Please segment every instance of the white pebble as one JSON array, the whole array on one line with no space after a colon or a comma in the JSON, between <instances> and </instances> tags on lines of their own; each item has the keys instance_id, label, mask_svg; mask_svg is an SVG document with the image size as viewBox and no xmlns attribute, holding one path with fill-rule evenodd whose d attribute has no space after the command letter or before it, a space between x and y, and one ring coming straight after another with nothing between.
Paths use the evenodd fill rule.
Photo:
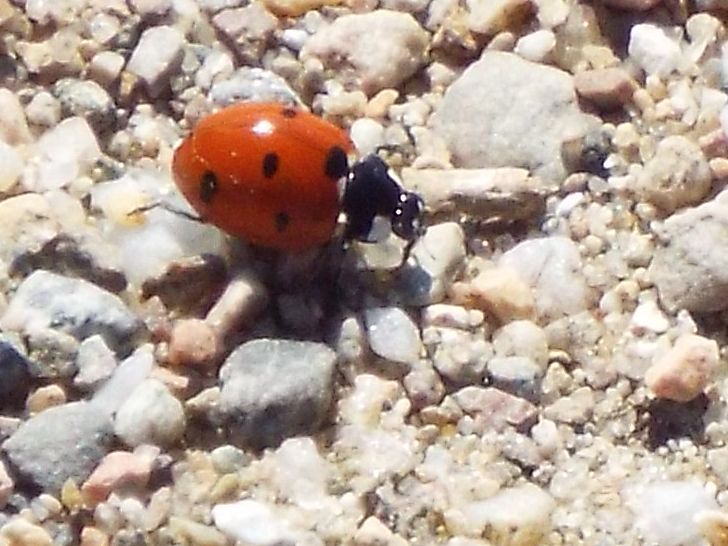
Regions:
<instances>
[{"instance_id":1,"label":"white pebble","mask_svg":"<svg viewBox=\"0 0 728 546\"><path fill-rule=\"evenodd\" d=\"M422 344L418 327L410 317L401 309L397 307L368 308L365 312L365 323L370 345L373 352L381 357L395 362L406 363L412 363L418 361L422 348Z\"/></svg>"},{"instance_id":2,"label":"white pebble","mask_svg":"<svg viewBox=\"0 0 728 546\"><path fill-rule=\"evenodd\" d=\"M663 29L653 24L636 24L631 30L628 48L629 56L649 75L654 74L661 77L665 77L678 68L681 58L681 52L679 44L667 35Z\"/></svg>"},{"instance_id":3,"label":"white pebble","mask_svg":"<svg viewBox=\"0 0 728 546\"><path fill-rule=\"evenodd\" d=\"M212 517L216 527L231 539L252 546L270 546L293 543L295 537L286 522L275 513L269 505L250 499L246 499L237 502L226 504L218 504L212 508Z\"/></svg>"},{"instance_id":4,"label":"white pebble","mask_svg":"<svg viewBox=\"0 0 728 546\"><path fill-rule=\"evenodd\" d=\"M518 40L514 49L515 53L528 60L535 62L542 62L553 49L556 44L556 39L553 31L542 29L526 35Z\"/></svg>"}]
</instances>

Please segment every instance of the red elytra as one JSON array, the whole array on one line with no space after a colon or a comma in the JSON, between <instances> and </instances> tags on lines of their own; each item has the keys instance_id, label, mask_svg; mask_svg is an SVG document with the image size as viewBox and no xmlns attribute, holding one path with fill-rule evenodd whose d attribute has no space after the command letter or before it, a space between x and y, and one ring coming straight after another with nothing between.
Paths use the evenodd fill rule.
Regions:
<instances>
[{"instance_id":1,"label":"red elytra","mask_svg":"<svg viewBox=\"0 0 728 546\"><path fill-rule=\"evenodd\" d=\"M346 131L304 110L277 103L248 103L231 105L202 119L175 151L172 167L174 178L182 193L202 219L254 245L288 251L297 251L325 244L333 236L340 207L339 181L349 173L348 157L354 150Z\"/></svg>"}]
</instances>

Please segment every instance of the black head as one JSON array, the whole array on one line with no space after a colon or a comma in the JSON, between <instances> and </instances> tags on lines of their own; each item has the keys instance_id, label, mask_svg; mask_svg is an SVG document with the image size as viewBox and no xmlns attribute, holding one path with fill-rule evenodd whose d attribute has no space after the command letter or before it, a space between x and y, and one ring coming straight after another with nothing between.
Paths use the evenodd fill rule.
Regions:
<instances>
[{"instance_id":1,"label":"black head","mask_svg":"<svg viewBox=\"0 0 728 546\"><path fill-rule=\"evenodd\" d=\"M420 196L403 188L395 178L386 162L374 153L365 157L352 166L345 188L342 208L347 217L347 225L344 237L348 240L368 241L373 221L376 216L382 216L390 220L393 232L398 236L408 241L414 241L425 231L422 222L424 203Z\"/></svg>"}]
</instances>

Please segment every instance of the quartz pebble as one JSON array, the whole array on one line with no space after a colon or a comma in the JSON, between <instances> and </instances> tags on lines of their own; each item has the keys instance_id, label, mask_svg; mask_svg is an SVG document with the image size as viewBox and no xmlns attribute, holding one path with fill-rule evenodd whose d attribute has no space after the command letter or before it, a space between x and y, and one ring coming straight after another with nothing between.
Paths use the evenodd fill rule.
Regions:
<instances>
[{"instance_id":1,"label":"quartz pebble","mask_svg":"<svg viewBox=\"0 0 728 546\"><path fill-rule=\"evenodd\" d=\"M643 198L669 212L683 206L699 203L710 191L712 178L709 165L703 153L695 143L685 137L677 135L665 138L658 144L654 156L646 163L635 184L635 191Z\"/></svg>"},{"instance_id":2,"label":"quartz pebble","mask_svg":"<svg viewBox=\"0 0 728 546\"><path fill-rule=\"evenodd\" d=\"M520 537L517 543L526 546L535 546L542 543L543 537L551 530L550 515L555 506L554 500L549 494L533 484L525 484L503 490L488 499L464 505L457 513L451 512L445 515L448 527L452 526L456 530L469 535L479 535L485 532L485 536L502 537L506 536Z\"/></svg>"},{"instance_id":3,"label":"quartz pebble","mask_svg":"<svg viewBox=\"0 0 728 546\"><path fill-rule=\"evenodd\" d=\"M589 303L589 291L582 273L583 265L576 244L569 239L561 237L549 237L525 241L506 252L498 262L499 266L515 270L520 278L530 285L534 293L536 314L541 318L555 318L579 312L587 308Z\"/></svg>"},{"instance_id":4,"label":"quartz pebble","mask_svg":"<svg viewBox=\"0 0 728 546\"><path fill-rule=\"evenodd\" d=\"M418 327L414 322L402 309L395 307L370 308L365 311L365 323L370 345L374 353L383 358L395 362L410 364L415 362L419 359L422 348Z\"/></svg>"},{"instance_id":5,"label":"quartz pebble","mask_svg":"<svg viewBox=\"0 0 728 546\"><path fill-rule=\"evenodd\" d=\"M215 331L204 321L200 319L181 319L174 324L170 337L168 353L167 357L170 363L176 366L183 366L188 365L201 368L206 368L213 364L219 352L219 338Z\"/></svg>"},{"instance_id":6,"label":"quartz pebble","mask_svg":"<svg viewBox=\"0 0 728 546\"><path fill-rule=\"evenodd\" d=\"M14 488L14 481L9 474L4 463L0 460L0 509L4 508L13 492Z\"/></svg>"},{"instance_id":7,"label":"quartz pebble","mask_svg":"<svg viewBox=\"0 0 728 546\"><path fill-rule=\"evenodd\" d=\"M36 150L36 155L30 162L23 176L22 183L27 189L40 192L59 189L71 183L80 176L85 174L95 161L102 157L97 137L84 117L68 117L44 133L37 143Z\"/></svg>"},{"instance_id":8,"label":"quartz pebble","mask_svg":"<svg viewBox=\"0 0 728 546\"><path fill-rule=\"evenodd\" d=\"M406 304L416 306L423 306L442 301L446 294L446 285L459 271L465 259L465 236L461 227L456 222L444 222L428 229L424 235L417 241L412 250L413 258L408 266L401 271L398 282L398 293Z\"/></svg>"},{"instance_id":9,"label":"quartz pebble","mask_svg":"<svg viewBox=\"0 0 728 546\"><path fill-rule=\"evenodd\" d=\"M578 107L572 77L566 72L522 59L514 54L495 51L485 51L480 60L470 65L447 90L437 111L434 129L447 143L456 166L469 168L484 167L524 167L551 183L563 179L566 173L561 157L561 147L564 142L583 135L596 125L595 119L581 112ZM511 108L514 93L519 97L518 109Z\"/></svg>"},{"instance_id":10,"label":"quartz pebble","mask_svg":"<svg viewBox=\"0 0 728 546\"><path fill-rule=\"evenodd\" d=\"M48 385L37 389L29 395L26 404L26 409L30 415L44 411L49 408L59 406L65 403L67 399L64 389L59 385Z\"/></svg>"},{"instance_id":11,"label":"quartz pebble","mask_svg":"<svg viewBox=\"0 0 728 546\"><path fill-rule=\"evenodd\" d=\"M484 270L469 282L458 282L453 284L451 288L451 294L454 300L466 306L482 310L492 315L501 323L505 323L518 319L535 319L535 303L531 288L519 275L516 270L502 267L493 267Z\"/></svg>"},{"instance_id":12,"label":"quartz pebble","mask_svg":"<svg viewBox=\"0 0 728 546\"><path fill-rule=\"evenodd\" d=\"M121 406L116 414L114 425L114 432L127 446L134 447L144 444L150 444L162 446L172 445L178 441L184 433L186 422L184 411L181 402L171 394L164 384L155 379L147 379L132 391L126 400Z\"/></svg>"},{"instance_id":13,"label":"quartz pebble","mask_svg":"<svg viewBox=\"0 0 728 546\"><path fill-rule=\"evenodd\" d=\"M269 546L294 541L295 535L293 531L283 518L277 517L273 509L266 503L250 499L246 499L228 504L218 504L212 508L212 517L216 527L232 540L243 542L252 546Z\"/></svg>"},{"instance_id":14,"label":"quartz pebble","mask_svg":"<svg viewBox=\"0 0 728 546\"><path fill-rule=\"evenodd\" d=\"M700 533L695 521L695 516L703 511L717 508L715 500L702 484L695 481L661 481L644 485L641 491L635 491L627 497L635 513L637 527L644 535L646 540L665 546L679 546L687 544L701 544Z\"/></svg>"},{"instance_id":15,"label":"quartz pebble","mask_svg":"<svg viewBox=\"0 0 728 546\"><path fill-rule=\"evenodd\" d=\"M145 30L131 55L126 68L129 72L139 77L144 83L149 93L153 96L158 96L168 83L170 76L182 65L184 37L177 29L167 26L155 26Z\"/></svg>"},{"instance_id":16,"label":"quartz pebble","mask_svg":"<svg viewBox=\"0 0 728 546\"><path fill-rule=\"evenodd\" d=\"M4 88L0 90L0 140L12 146L26 144L31 141L31 135L24 110L18 98L13 92Z\"/></svg>"},{"instance_id":17,"label":"quartz pebble","mask_svg":"<svg viewBox=\"0 0 728 546\"><path fill-rule=\"evenodd\" d=\"M147 458L133 453L121 451L108 453L83 484L82 491L88 501L95 503L105 500L111 492L120 487L127 485L132 485L138 488L142 488L147 484L151 470L151 461Z\"/></svg>"},{"instance_id":18,"label":"quartz pebble","mask_svg":"<svg viewBox=\"0 0 728 546\"><path fill-rule=\"evenodd\" d=\"M649 75L654 75L665 77L678 68L681 58L680 45L661 28L653 24L644 23L635 25L631 29L628 48L629 56Z\"/></svg>"},{"instance_id":19,"label":"quartz pebble","mask_svg":"<svg viewBox=\"0 0 728 546\"><path fill-rule=\"evenodd\" d=\"M53 546L53 541L51 535L42 527L28 521L21 517L15 517L0 527L0 538L7 540L9 544L13 546L16 544L26 546Z\"/></svg>"},{"instance_id":20,"label":"quartz pebble","mask_svg":"<svg viewBox=\"0 0 728 546\"><path fill-rule=\"evenodd\" d=\"M0 140L0 162L4 166L0 176L0 194L4 193L13 188L20 178L24 168L25 160L15 148Z\"/></svg>"},{"instance_id":21,"label":"quartz pebble","mask_svg":"<svg viewBox=\"0 0 728 546\"><path fill-rule=\"evenodd\" d=\"M303 58L312 57L320 58L324 63L338 69L349 67L353 69L360 86L367 94L372 95L385 88L396 87L412 75L424 63L428 36L411 15L388 10L377 10L370 13L347 15L338 18L330 26L323 28L308 40L301 53Z\"/></svg>"},{"instance_id":22,"label":"quartz pebble","mask_svg":"<svg viewBox=\"0 0 728 546\"><path fill-rule=\"evenodd\" d=\"M536 416L536 409L533 404L522 398L504 392L496 388L486 387L467 386L454 393L453 398L464 412L475 415L483 420L486 428L491 427L500 430L508 424L516 426L523 426L533 421Z\"/></svg>"},{"instance_id":23,"label":"quartz pebble","mask_svg":"<svg viewBox=\"0 0 728 546\"><path fill-rule=\"evenodd\" d=\"M710 382L719 362L718 344L713 340L693 334L684 334L676 340L672 349L655 361L645 374L645 382L649 389L659 398L663 398L680 402L688 402L700 394Z\"/></svg>"},{"instance_id":24,"label":"quartz pebble","mask_svg":"<svg viewBox=\"0 0 728 546\"><path fill-rule=\"evenodd\" d=\"M98 335L94 335L83 340L79 346L76 358L76 365L79 371L74 378L74 385L85 390L90 390L97 387L112 375L118 363L115 354L106 344L102 336Z\"/></svg>"}]
</instances>

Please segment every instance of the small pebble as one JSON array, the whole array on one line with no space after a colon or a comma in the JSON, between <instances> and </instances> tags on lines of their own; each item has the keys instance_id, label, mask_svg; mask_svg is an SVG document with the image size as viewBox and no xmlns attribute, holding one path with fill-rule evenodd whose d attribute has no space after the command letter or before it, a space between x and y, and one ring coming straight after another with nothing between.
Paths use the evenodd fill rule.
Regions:
<instances>
[{"instance_id":1,"label":"small pebble","mask_svg":"<svg viewBox=\"0 0 728 546\"><path fill-rule=\"evenodd\" d=\"M220 350L220 341L216 332L204 321L200 319L189 318L176 321L171 331L167 358L171 365L178 366L190 366L205 369L214 364Z\"/></svg>"},{"instance_id":2,"label":"small pebble","mask_svg":"<svg viewBox=\"0 0 728 546\"><path fill-rule=\"evenodd\" d=\"M278 517L268 504L250 499L246 499L229 504L219 504L212 507L212 517L216 527L232 540L255 546L270 546L295 540L295 536L285 519Z\"/></svg>"},{"instance_id":3,"label":"small pebble","mask_svg":"<svg viewBox=\"0 0 728 546\"><path fill-rule=\"evenodd\" d=\"M719 352L717 343L713 340L693 334L684 334L676 340L672 349L655 361L645 374L645 383L655 396L684 403L693 399L697 396L708 386L719 363Z\"/></svg>"},{"instance_id":4,"label":"small pebble","mask_svg":"<svg viewBox=\"0 0 728 546\"><path fill-rule=\"evenodd\" d=\"M26 404L26 410L32 415L43 411L51 407L59 406L65 403L67 399L64 389L59 385L54 384L38 388L29 395Z\"/></svg>"},{"instance_id":5,"label":"small pebble","mask_svg":"<svg viewBox=\"0 0 728 546\"><path fill-rule=\"evenodd\" d=\"M53 546L53 542L52 538L45 529L28 521L21 517L15 517L0 527L0 538L3 538L9 542L10 546L20 545L25 546Z\"/></svg>"},{"instance_id":6,"label":"small pebble","mask_svg":"<svg viewBox=\"0 0 728 546\"><path fill-rule=\"evenodd\" d=\"M144 488L149 480L151 469L151 461L147 458L133 453L121 451L115 451L106 455L82 486L81 490L87 500L94 504L98 503L106 499L111 492L120 487L131 485L137 488Z\"/></svg>"},{"instance_id":7,"label":"small pebble","mask_svg":"<svg viewBox=\"0 0 728 546\"><path fill-rule=\"evenodd\" d=\"M656 75L664 78L677 69L681 59L680 45L673 39L669 37L663 29L653 24L644 23L635 25L631 29L628 50L630 57L649 75Z\"/></svg>"},{"instance_id":8,"label":"small pebble","mask_svg":"<svg viewBox=\"0 0 728 546\"><path fill-rule=\"evenodd\" d=\"M517 271L502 267L492 267L484 270L469 282L455 282L451 288L451 295L455 301L467 306L482 310L494 316L499 322L504 323L519 319L533 319L535 315L535 303L531 288L519 276Z\"/></svg>"},{"instance_id":9,"label":"small pebble","mask_svg":"<svg viewBox=\"0 0 728 546\"><path fill-rule=\"evenodd\" d=\"M575 75L574 80L576 92L582 97L590 101L602 111L609 111L617 109L629 103L637 86L635 80L624 70L620 68L604 68L581 72Z\"/></svg>"},{"instance_id":10,"label":"small pebble","mask_svg":"<svg viewBox=\"0 0 728 546\"><path fill-rule=\"evenodd\" d=\"M422 346L418 327L406 312L396 307L369 308L364 313L366 329L372 351L377 355L390 361L408 364L416 362L420 357Z\"/></svg>"},{"instance_id":11,"label":"small pebble","mask_svg":"<svg viewBox=\"0 0 728 546\"><path fill-rule=\"evenodd\" d=\"M83 340L79 346L76 357L76 365L79 371L74 378L74 385L85 390L92 390L111 377L118 364L115 353L107 346L102 336L98 335L94 335Z\"/></svg>"},{"instance_id":12,"label":"small pebble","mask_svg":"<svg viewBox=\"0 0 728 546\"><path fill-rule=\"evenodd\" d=\"M11 496L14 490L14 481L8 473L4 462L0 461L0 509L4 508Z\"/></svg>"},{"instance_id":13,"label":"small pebble","mask_svg":"<svg viewBox=\"0 0 728 546\"><path fill-rule=\"evenodd\" d=\"M116 413L114 428L115 433L128 447L135 447L144 444L151 444L161 446L169 446L178 442L185 431L186 421L183 407L180 401L172 395L164 384L155 379L147 379L134 389Z\"/></svg>"},{"instance_id":14,"label":"small pebble","mask_svg":"<svg viewBox=\"0 0 728 546\"><path fill-rule=\"evenodd\" d=\"M126 67L129 72L137 76L144 82L149 93L154 97L159 96L167 85L171 75L179 69L183 58L183 46L185 42L184 36L175 28L168 26L156 26L145 29L132 53Z\"/></svg>"}]
</instances>

